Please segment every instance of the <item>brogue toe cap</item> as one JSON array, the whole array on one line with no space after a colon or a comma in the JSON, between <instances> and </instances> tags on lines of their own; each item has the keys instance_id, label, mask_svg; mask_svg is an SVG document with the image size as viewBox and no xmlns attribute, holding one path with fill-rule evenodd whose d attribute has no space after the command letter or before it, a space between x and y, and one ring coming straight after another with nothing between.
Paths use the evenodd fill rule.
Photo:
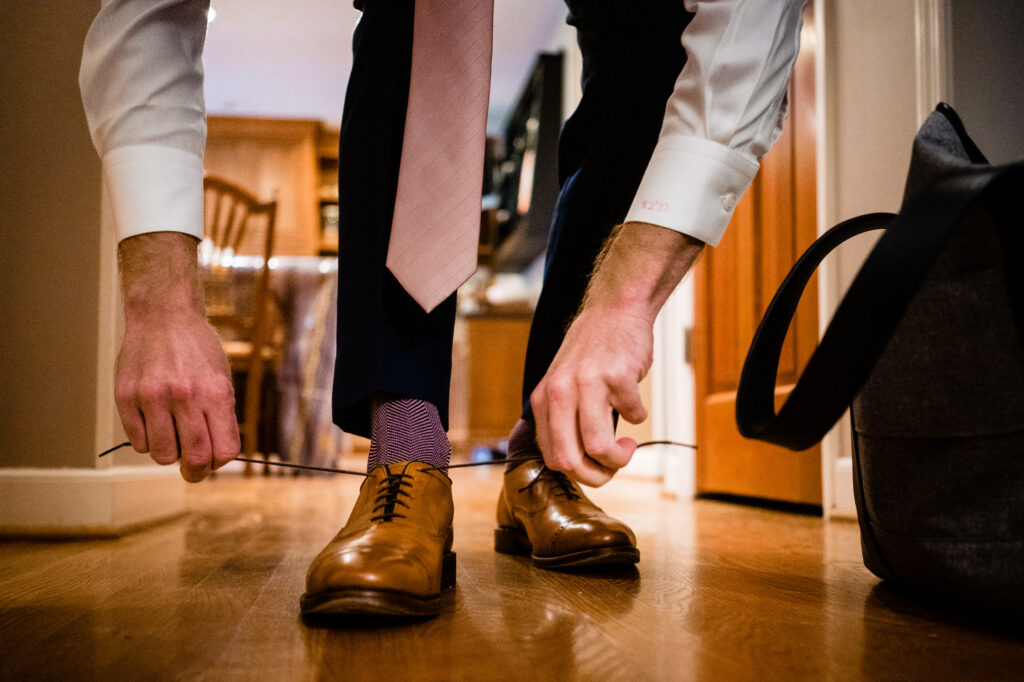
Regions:
<instances>
[{"instance_id":1,"label":"brogue toe cap","mask_svg":"<svg viewBox=\"0 0 1024 682\"><path fill-rule=\"evenodd\" d=\"M318 594L347 589L398 591L409 594L427 596L438 593L440 586L439 572L427 566L416 553L394 549L388 551L380 547L344 547L333 550L329 547L316 558L309 568L306 581L307 594Z\"/></svg>"},{"instance_id":2,"label":"brogue toe cap","mask_svg":"<svg viewBox=\"0 0 1024 682\"><path fill-rule=\"evenodd\" d=\"M598 516L578 519L564 522L557 532L551 535L549 547L534 547L537 554L556 554L606 548L635 547L636 541L632 531L624 524L609 517Z\"/></svg>"}]
</instances>

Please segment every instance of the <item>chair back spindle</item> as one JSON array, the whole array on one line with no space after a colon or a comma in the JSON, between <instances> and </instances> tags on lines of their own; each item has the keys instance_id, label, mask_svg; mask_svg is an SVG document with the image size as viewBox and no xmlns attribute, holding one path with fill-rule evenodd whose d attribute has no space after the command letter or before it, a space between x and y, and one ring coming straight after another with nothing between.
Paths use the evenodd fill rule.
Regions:
<instances>
[{"instance_id":1,"label":"chair back spindle","mask_svg":"<svg viewBox=\"0 0 1024 682\"><path fill-rule=\"evenodd\" d=\"M235 373L245 372L243 413L239 425L243 443L243 451L248 458L256 451L264 373L279 361L281 353L278 342L277 325L280 317L273 314L275 304L270 287L270 268L273 250L276 201L262 202L245 190L223 179L207 176L204 180L204 243L200 250L200 258L204 267L208 317L213 325L220 330L225 352ZM232 288L238 280L232 277L232 257L243 253L262 256L262 260L248 304L241 310L235 305L236 293Z\"/></svg>"}]
</instances>

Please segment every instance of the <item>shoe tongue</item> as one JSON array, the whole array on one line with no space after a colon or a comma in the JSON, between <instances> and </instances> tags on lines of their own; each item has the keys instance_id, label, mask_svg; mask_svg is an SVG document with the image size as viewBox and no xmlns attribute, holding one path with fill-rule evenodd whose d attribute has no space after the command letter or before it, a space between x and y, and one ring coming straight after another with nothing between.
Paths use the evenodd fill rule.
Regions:
<instances>
[{"instance_id":1,"label":"shoe tongue","mask_svg":"<svg viewBox=\"0 0 1024 682\"><path fill-rule=\"evenodd\" d=\"M369 475L376 477L381 477L385 478L402 474L407 473L409 466L416 462L393 462L381 464L371 471Z\"/></svg>"},{"instance_id":2,"label":"shoe tongue","mask_svg":"<svg viewBox=\"0 0 1024 682\"><path fill-rule=\"evenodd\" d=\"M536 471L546 467L544 466L542 458L538 457L532 457L530 458L524 459L507 464L506 473L510 472L525 466L527 470L534 470Z\"/></svg>"},{"instance_id":3,"label":"shoe tongue","mask_svg":"<svg viewBox=\"0 0 1024 682\"><path fill-rule=\"evenodd\" d=\"M411 461L403 463L403 464L399 473L411 476L420 473L431 473L435 470L433 466L426 462Z\"/></svg>"},{"instance_id":4,"label":"shoe tongue","mask_svg":"<svg viewBox=\"0 0 1024 682\"><path fill-rule=\"evenodd\" d=\"M380 482L385 480L390 477L401 476L413 477L420 474L432 475L436 473L446 476L429 463L417 461L406 461L404 462L394 462L380 465L371 472L371 476L375 478Z\"/></svg>"}]
</instances>

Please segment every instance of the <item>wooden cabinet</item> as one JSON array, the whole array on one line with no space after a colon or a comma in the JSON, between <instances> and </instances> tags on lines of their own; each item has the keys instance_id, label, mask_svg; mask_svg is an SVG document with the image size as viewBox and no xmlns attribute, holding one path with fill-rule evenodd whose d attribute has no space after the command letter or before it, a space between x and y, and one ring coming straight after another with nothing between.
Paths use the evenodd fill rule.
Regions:
<instances>
[{"instance_id":1,"label":"wooden cabinet","mask_svg":"<svg viewBox=\"0 0 1024 682\"><path fill-rule=\"evenodd\" d=\"M205 164L206 173L223 178L244 188L264 200L275 198L278 202L274 249L276 255L313 256L322 250L322 199L328 203L337 201L337 132L326 128L320 121L304 120L284 120L209 116ZM262 250L255 244L242 244L241 252L258 253ZM335 236L333 250L337 249Z\"/></svg>"},{"instance_id":2,"label":"wooden cabinet","mask_svg":"<svg viewBox=\"0 0 1024 682\"><path fill-rule=\"evenodd\" d=\"M339 197L338 180L338 164L340 131L336 128L330 129L321 127L318 138L318 217L319 221L318 236L318 248L320 255L336 255L338 250L338 213L337 209Z\"/></svg>"},{"instance_id":3,"label":"wooden cabinet","mask_svg":"<svg viewBox=\"0 0 1024 682\"><path fill-rule=\"evenodd\" d=\"M450 436L452 440L474 443L505 439L521 413L522 377L531 318L528 312L521 313L460 316L456 323L450 408Z\"/></svg>"}]
</instances>

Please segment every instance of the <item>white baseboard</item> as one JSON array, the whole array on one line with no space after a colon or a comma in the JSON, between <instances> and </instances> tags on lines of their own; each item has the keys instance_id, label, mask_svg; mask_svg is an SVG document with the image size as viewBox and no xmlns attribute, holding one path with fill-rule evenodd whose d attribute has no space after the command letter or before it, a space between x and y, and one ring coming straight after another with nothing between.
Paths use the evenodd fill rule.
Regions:
<instances>
[{"instance_id":1,"label":"white baseboard","mask_svg":"<svg viewBox=\"0 0 1024 682\"><path fill-rule=\"evenodd\" d=\"M658 480L662 480L662 492L678 499L691 499L696 495L695 476L695 454L692 450L660 444L648 447L635 453L630 463L620 471L620 475Z\"/></svg>"},{"instance_id":2,"label":"white baseboard","mask_svg":"<svg viewBox=\"0 0 1024 682\"><path fill-rule=\"evenodd\" d=\"M631 460L620 472L621 474L633 477L646 478L654 480L660 479L662 475L662 470L660 458L654 447L650 447L636 451Z\"/></svg>"},{"instance_id":3,"label":"white baseboard","mask_svg":"<svg viewBox=\"0 0 1024 682\"><path fill-rule=\"evenodd\" d=\"M856 520L857 515L854 496L852 460L849 456L835 460L833 471L834 491L832 501L832 507L828 515L830 518L849 519Z\"/></svg>"},{"instance_id":4,"label":"white baseboard","mask_svg":"<svg viewBox=\"0 0 1024 682\"><path fill-rule=\"evenodd\" d=\"M664 471L664 491L671 496L681 500L693 499L697 495L696 480L696 452L691 449L665 445L660 447L665 448Z\"/></svg>"},{"instance_id":5,"label":"white baseboard","mask_svg":"<svg viewBox=\"0 0 1024 682\"><path fill-rule=\"evenodd\" d=\"M177 467L127 466L104 469L81 469L61 468L45 469L23 468L0 469L0 534L10 536L74 537L103 536L118 536L140 527L182 514L185 510L184 491L185 482L181 479Z\"/></svg>"}]
</instances>

